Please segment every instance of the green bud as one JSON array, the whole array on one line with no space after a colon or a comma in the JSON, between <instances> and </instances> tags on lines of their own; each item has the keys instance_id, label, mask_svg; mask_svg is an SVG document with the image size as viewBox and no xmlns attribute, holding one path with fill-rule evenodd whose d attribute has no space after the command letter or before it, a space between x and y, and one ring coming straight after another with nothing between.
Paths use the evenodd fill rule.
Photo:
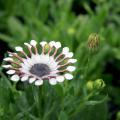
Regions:
<instances>
[{"instance_id":1,"label":"green bud","mask_svg":"<svg viewBox=\"0 0 120 120\"><path fill-rule=\"evenodd\" d=\"M88 46L89 50L97 50L100 44L100 36L96 33L91 33L88 38Z\"/></svg>"},{"instance_id":2,"label":"green bud","mask_svg":"<svg viewBox=\"0 0 120 120\"><path fill-rule=\"evenodd\" d=\"M97 89L101 89L105 87L105 84L103 80L102 79L98 79L94 81L94 88Z\"/></svg>"},{"instance_id":3,"label":"green bud","mask_svg":"<svg viewBox=\"0 0 120 120\"><path fill-rule=\"evenodd\" d=\"M87 90L92 91L93 89L93 80L92 82L91 80L87 82L86 86Z\"/></svg>"}]
</instances>

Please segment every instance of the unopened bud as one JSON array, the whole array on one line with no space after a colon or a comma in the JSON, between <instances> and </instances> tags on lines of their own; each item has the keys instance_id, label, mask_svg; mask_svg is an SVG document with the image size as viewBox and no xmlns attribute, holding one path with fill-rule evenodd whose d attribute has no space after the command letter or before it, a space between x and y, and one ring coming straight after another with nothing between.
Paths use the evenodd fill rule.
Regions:
<instances>
[{"instance_id":1,"label":"unopened bud","mask_svg":"<svg viewBox=\"0 0 120 120\"><path fill-rule=\"evenodd\" d=\"M92 91L93 89L93 80L92 82L91 80L87 82L86 86L87 90Z\"/></svg>"},{"instance_id":2,"label":"unopened bud","mask_svg":"<svg viewBox=\"0 0 120 120\"><path fill-rule=\"evenodd\" d=\"M105 87L105 84L103 80L102 79L98 79L94 81L94 88L97 89L101 89Z\"/></svg>"},{"instance_id":3,"label":"unopened bud","mask_svg":"<svg viewBox=\"0 0 120 120\"><path fill-rule=\"evenodd\" d=\"M100 38L98 34L96 33L92 33L89 35L88 42L88 46L90 50L97 50L100 44Z\"/></svg>"}]
</instances>

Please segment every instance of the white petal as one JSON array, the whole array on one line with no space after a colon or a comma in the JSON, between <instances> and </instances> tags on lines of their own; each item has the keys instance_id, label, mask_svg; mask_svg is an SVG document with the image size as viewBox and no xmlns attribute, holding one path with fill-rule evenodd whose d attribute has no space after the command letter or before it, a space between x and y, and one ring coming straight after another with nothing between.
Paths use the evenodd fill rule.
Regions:
<instances>
[{"instance_id":1,"label":"white petal","mask_svg":"<svg viewBox=\"0 0 120 120\"><path fill-rule=\"evenodd\" d=\"M68 47L64 47L62 51L63 54L68 54L69 50L69 48Z\"/></svg>"},{"instance_id":2,"label":"white petal","mask_svg":"<svg viewBox=\"0 0 120 120\"><path fill-rule=\"evenodd\" d=\"M49 45L52 47L55 46L56 42L55 44L55 41L51 41L50 43L49 41Z\"/></svg>"},{"instance_id":3,"label":"white petal","mask_svg":"<svg viewBox=\"0 0 120 120\"><path fill-rule=\"evenodd\" d=\"M13 61L13 59L8 57L3 59L5 61Z\"/></svg>"},{"instance_id":4,"label":"white petal","mask_svg":"<svg viewBox=\"0 0 120 120\"><path fill-rule=\"evenodd\" d=\"M55 78L51 78L49 81L50 84L52 85L56 85L57 83L56 79Z\"/></svg>"},{"instance_id":5,"label":"white petal","mask_svg":"<svg viewBox=\"0 0 120 120\"><path fill-rule=\"evenodd\" d=\"M28 78L28 75L26 75L22 77L21 80L22 81L24 81L28 80L29 76Z\"/></svg>"},{"instance_id":6,"label":"white petal","mask_svg":"<svg viewBox=\"0 0 120 120\"><path fill-rule=\"evenodd\" d=\"M43 84L43 80L37 80L35 83L36 86L39 86Z\"/></svg>"},{"instance_id":7,"label":"white petal","mask_svg":"<svg viewBox=\"0 0 120 120\"><path fill-rule=\"evenodd\" d=\"M27 66L25 67L32 66L34 64L32 60L32 58L26 58L28 59L24 59L23 63ZM35 60L34 61L35 63Z\"/></svg>"},{"instance_id":8,"label":"white petal","mask_svg":"<svg viewBox=\"0 0 120 120\"><path fill-rule=\"evenodd\" d=\"M61 43L60 42L56 42L55 45L55 46L57 49L61 47Z\"/></svg>"},{"instance_id":9,"label":"white petal","mask_svg":"<svg viewBox=\"0 0 120 120\"><path fill-rule=\"evenodd\" d=\"M15 70L9 70L8 69L7 74L14 74L15 72Z\"/></svg>"},{"instance_id":10,"label":"white petal","mask_svg":"<svg viewBox=\"0 0 120 120\"><path fill-rule=\"evenodd\" d=\"M68 66L67 69L68 71L72 72L77 68L73 66L72 66Z\"/></svg>"},{"instance_id":11,"label":"white petal","mask_svg":"<svg viewBox=\"0 0 120 120\"><path fill-rule=\"evenodd\" d=\"M72 56L73 58L73 54L74 53L70 52L66 54L65 57L71 58Z\"/></svg>"},{"instance_id":12,"label":"white petal","mask_svg":"<svg viewBox=\"0 0 120 120\"><path fill-rule=\"evenodd\" d=\"M29 83L32 83L37 79L34 77L29 79Z\"/></svg>"},{"instance_id":13,"label":"white petal","mask_svg":"<svg viewBox=\"0 0 120 120\"><path fill-rule=\"evenodd\" d=\"M29 71L23 68L19 68L19 69L22 73L29 74Z\"/></svg>"},{"instance_id":14,"label":"white petal","mask_svg":"<svg viewBox=\"0 0 120 120\"><path fill-rule=\"evenodd\" d=\"M48 63L48 64L52 71L56 70L57 68L58 63L55 61L53 57L50 57Z\"/></svg>"},{"instance_id":15,"label":"white petal","mask_svg":"<svg viewBox=\"0 0 120 120\"><path fill-rule=\"evenodd\" d=\"M14 55L10 54L9 53L9 57L12 57Z\"/></svg>"},{"instance_id":16,"label":"white petal","mask_svg":"<svg viewBox=\"0 0 120 120\"><path fill-rule=\"evenodd\" d=\"M10 54L9 53L9 57L12 57L14 55ZM16 55L18 54L16 53L12 53Z\"/></svg>"},{"instance_id":17,"label":"white petal","mask_svg":"<svg viewBox=\"0 0 120 120\"><path fill-rule=\"evenodd\" d=\"M65 78L69 80L73 79L73 75L69 73L67 73L63 76L65 76Z\"/></svg>"},{"instance_id":18,"label":"white petal","mask_svg":"<svg viewBox=\"0 0 120 120\"><path fill-rule=\"evenodd\" d=\"M41 59L39 54L34 55L33 53L31 60L32 58L32 63L36 64L41 62Z\"/></svg>"},{"instance_id":19,"label":"white petal","mask_svg":"<svg viewBox=\"0 0 120 120\"><path fill-rule=\"evenodd\" d=\"M68 62L71 63L76 63L77 61L77 59L69 59Z\"/></svg>"},{"instance_id":20,"label":"white petal","mask_svg":"<svg viewBox=\"0 0 120 120\"><path fill-rule=\"evenodd\" d=\"M46 45L48 43L46 41L42 41L41 43L40 41L40 44L42 47Z\"/></svg>"},{"instance_id":21,"label":"white petal","mask_svg":"<svg viewBox=\"0 0 120 120\"><path fill-rule=\"evenodd\" d=\"M31 65L25 62L20 64L22 69L29 71L31 67Z\"/></svg>"},{"instance_id":22,"label":"white petal","mask_svg":"<svg viewBox=\"0 0 120 120\"><path fill-rule=\"evenodd\" d=\"M11 78L12 81L19 81L19 76L17 75L13 75Z\"/></svg>"},{"instance_id":23,"label":"white petal","mask_svg":"<svg viewBox=\"0 0 120 120\"><path fill-rule=\"evenodd\" d=\"M36 46L37 42L35 40L31 40L30 43L32 46Z\"/></svg>"},{"instance_id":24,"label":"white petal","mask_svg":"<svg viewBox=\"0 0 120 120\"><path fill-rule=\"evenodd\" d=\"M26 43L23 44L27 46L30 48L32 47L30 44Z\"/></svg>"},{"instance_id":25,"label":"white petal","mask_svg":"<svg viewBox=\"0 0 120 120\"><path fill-rule=\"evenodd\" d=\"M19 46L14 48L16 49L14 50L19 51L23 51L23 48Z\"/></svg>"},{"instance_id":26,"label":"white petal","mask_svg":"<svg viewBox=\"0 0 120 120\"><path fill-rule=\"evenodd\" d=\"M13 67L10 65L2 65L2 67L7 68Z\"/></svg>"},{"instance_id":27,"label":"white petal","mask_svg":"<svg viewBox=\"0 0 120 120\"><path fill-rule=\"evenodd\" d=\"M55 79L59 82L63 82L64 81L64 77L63 76L59 76Z\"/></svg>"},{"instance_id":28,"label":"white petal","mask_svg":"<svg viewBox=\"0 0 120 120\"><path fill-rule=\"evenodd\" d=\"M39 63L49 64L48 63L50 60L50 56L48 55L42 55L41 54L40 59Z\"/></svg>"}]
</instances>

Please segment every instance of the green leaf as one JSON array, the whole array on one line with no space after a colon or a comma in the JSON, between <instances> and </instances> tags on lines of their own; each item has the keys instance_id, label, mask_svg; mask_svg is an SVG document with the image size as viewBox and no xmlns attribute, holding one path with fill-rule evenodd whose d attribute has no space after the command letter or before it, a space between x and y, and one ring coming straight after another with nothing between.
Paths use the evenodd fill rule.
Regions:
<instances>
[{"instance_id":1,"label":"green leaf","mask_svg":"<svg viewBox=\"0 0 120 120\"><path fill-rule=\"evenodd\" d=\"M16 37L14 38L17 38L21 40L22 40L26 39L27 35L27 29L18 19L14 17L10 17L8 20L8 27L12 35Z\"/></svg>"},{"instance_id":2,"label":"green leaf","mask_svg":"<svg viewBox=\"0 0 120 120\"><path fill-rule=\"evenodd\" d=\"M68 115L63 111L61 111L59 115L59 116L58 120L68 120Z\"/></svg>"},{"instance_id":3,"label":"green leaf","mask_svg":"<svg viewBox=\"0 0 120 120\"><path fill-rule=\"evenodd\" d=\"M63 90L62 86L58 84L58 85L55 86L55 91L58 96L62 97L63 95Z\"/></svg>"}]
</instances>

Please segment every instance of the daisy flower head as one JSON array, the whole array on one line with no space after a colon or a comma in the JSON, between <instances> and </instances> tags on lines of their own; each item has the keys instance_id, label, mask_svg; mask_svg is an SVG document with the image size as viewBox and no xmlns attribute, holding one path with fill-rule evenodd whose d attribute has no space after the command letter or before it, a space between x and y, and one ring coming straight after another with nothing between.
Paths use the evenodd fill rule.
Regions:
<instances>
[{"instance_id":1,"label":"daisy flower head","mask_svg":"<svg viewBox=\"0 0 120 120\"><path fill-rule=\"evenodd\" d=\"M21 47L20 46L16 47L15 46L16 53L10 52L8 52L9 56L9 57L3 59L7 62L7 64L2 66L7 69L8 69L7 74L11 75L11 80L14 81L28 81L29 83L33 83L37 86L38 86L42 85L45 80L48 80L51 85L54 85L58 83L62 82L66 79L69 80L73 79L73 75L70 73L73 72L76 68L72 65L78 60L71 58L73 57L73 53L69 51L69 48L67 47L61 48L61 43L59 42L52 41L48 43L45 41L43 41L38 44L35 40L31 40L30 43L24 43L25 47L24 49ZM24 50L25 49L27 48L28 53L27 54ZM39 46L39 50L38 48Z\"/></svg>"}]
</instances>

